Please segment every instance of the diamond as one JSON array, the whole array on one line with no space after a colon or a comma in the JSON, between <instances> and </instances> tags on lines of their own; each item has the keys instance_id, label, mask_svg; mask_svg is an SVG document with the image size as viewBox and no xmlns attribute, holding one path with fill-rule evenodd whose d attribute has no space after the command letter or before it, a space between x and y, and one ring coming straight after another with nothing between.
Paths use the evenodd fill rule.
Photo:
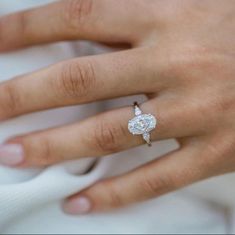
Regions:
<instances>
[{"instance_id":1,"label":"diamond","mask_svg":"<svg viewBox=\"0 0 235 235\"><path fill-rule=\"evenodd\" d=\"M142 112L138 106L135 106L135 111L134 109L135 112L136 117L137 116L142 114Z\"/></svg>"},{"instance_id":2,"label":"diamond","mask_svg":"<svg viewBox=\"0 0 235 235\"><path fill-rule=\"evenodd\" d=\"M155 128L157 123L156 119L153 115L149 114L141 114L137 116L130 120L128 124L128 128L131 133L135 135L138 135L143 134L149 132Z\"/></svg>"},{"instance_id":3,"label":"diamond","mask_svg":"<svg viewBox=\"0 0 235 235\"><path fill-rule=\"evenodd\" d=\"M144 133L143 136L144 140L149 144L151 144L150 138L150 134L148 133Z\"/></svg>"}]
</instances>

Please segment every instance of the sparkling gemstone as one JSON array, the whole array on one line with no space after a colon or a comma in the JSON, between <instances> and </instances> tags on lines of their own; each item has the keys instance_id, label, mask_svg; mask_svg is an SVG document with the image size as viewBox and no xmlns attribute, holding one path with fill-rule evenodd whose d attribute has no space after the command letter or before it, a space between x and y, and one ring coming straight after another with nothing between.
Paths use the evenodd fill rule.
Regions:
<instances>
[{"instance_id":1,"label":"sparkling gemstone","mask_svg":"<svg viewBox=\"0 0 235 235\"><path fill-rule=\"evenodd\" d=\"M135 106L135 115L138 116L136 115L141 115L142 113L142 112L138 106Z\"/></svg>"},{"instance_id":2,"label":"sparkling gemstone","mask_svg":"<svg viewBox=\"0 0 235 235\"><path fill-rule=\"evenodd\" d=\"M146 141L147 143L150 142L150 134L149 133L145 133L144 132L143 137Z\"/></svg>"},{"instance_id":3,"label":"sparkling gemstone","mask_svg":"<svg viewBox=\"0 0 235 235\"><path fill-rule=\"evenodd\" d=\"M149 132L155 128L157 123L156 119L153 115L149 114L142 114L135 117L129 121L128 126L129 131L133 134L143 134Z\"/></svg>"}]
</instances>

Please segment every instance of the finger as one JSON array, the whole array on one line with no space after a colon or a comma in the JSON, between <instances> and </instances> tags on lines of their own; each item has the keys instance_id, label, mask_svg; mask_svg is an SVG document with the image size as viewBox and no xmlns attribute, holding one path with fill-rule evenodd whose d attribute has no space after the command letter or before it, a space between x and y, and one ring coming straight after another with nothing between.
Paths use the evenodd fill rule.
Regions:
<instances>
[{"instance_id":1,"label":"finger","mask_svg":"<svg viewBox=\"0 0 235 235\"><path fill-rule=\"evenodd\" d=\"M0 162L4 164L9 160L11 165L18 165L23 167L36 166L45 166L68 160L94 156L102 156L134 147L145 143L142 136L134 136L128 132L128 121L134 116L133 111L133 107L126 107L124 108L112 110L84 120L84 121L67 126L62 127L29 134L25 136L19 136L8 141L0 150ZM194 123L191 128L184 127L187 118L193 122L192 118L182 115L177 105L167 104L160 100L158 104L155 100L153 104L157 104L156 108L152 105L150 101L140 106L144 113L151 113L156 116L158 123L156 129L151 132L152 140L156 140L172 138L190 135L194 127L196 132L197 127ZM11 147L18 149L13 157L18 157L20 161L11 163Z\"/></svg>"},{"instance_id":2,"label":"finger","mask_svg":"<svg viewBox=\"0 0 235 235\"><path fill-rule=\"evenodd\" d=\"M105 211L145 200L163 195L210 176L211 172L207 167L202 160L202 156L200 156L203 151L199 148L188 146L181 150L178 150L150 163L147 164L133 171L121 176L115 177L105 180L99 182L89 188L67 200L64 206L65 213L73 214L78 214L87 213L93 211Z\"/></svg>"},{"instance_id":3,"label":"finger","mask_svg":"<svg viewBox=\"0 0 235 235\"><path fill-rule=\"evenodd\" d=\"M30 45L64 40L85 39L103 42L115 43L126 42L134 42L137 35L141 35L141 25L146 22L146 14L142 14L143 8L147 8L148 4L141 4L141 1L135 1L134 5L132 1L98 0L100 1L88 0L68 0L66 1L61 1L37 8L16 13L11 15L5 16L0 19L1 50L7 50Z\"/></svg>"},{"instance_id":4,"label":"finger","mask_svg":"<svg viewBox=\"0 0 235 235\"><path fill-rule=\"evenodd\" d=\"M0 85L0 120L35 111L68 105L72 105L129 95L139 94L146 92L155 92L161 89L169 82L165 73L167 68L164 54L153 62L152 58L148 54L150 49L137 49L126 51L82 58L64 62L58 64L34 73L22 76ZM169 75L169 79L172 77ZM173 85L174 83L168 83Z\"/></svg>"}]
</instances>

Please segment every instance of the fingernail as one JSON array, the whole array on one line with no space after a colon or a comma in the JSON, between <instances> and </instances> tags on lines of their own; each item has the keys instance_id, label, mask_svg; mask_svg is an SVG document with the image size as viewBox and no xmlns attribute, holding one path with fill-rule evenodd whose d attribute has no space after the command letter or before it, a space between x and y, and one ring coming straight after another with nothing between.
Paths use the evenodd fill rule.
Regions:
<instances>
[{"instance_id":1,"label":"fingernail","mask_svg":"<svg viewBox=\"0 0 235 235\"><path fill-rule=\"evenodd\" d=\"M9 166L15 166L23 162L24 158L24 155L23 148L21 145L17 144L3 144L5 145L0 145L0 164L6 165Z\"/></svg>"},{"instance_id":2,"label":"fingernail","mask_svg":"<svg viewBox=\"0 0 235 235\"><path fill-rule=\"evenodd\" d=\"M67 213L73 215L85 214L89 212L91 208L91 203L89 199L85 197L82 196L75 199L68 200L64 205L64 209L65 213Z\"/></svg>"}]
</instances>

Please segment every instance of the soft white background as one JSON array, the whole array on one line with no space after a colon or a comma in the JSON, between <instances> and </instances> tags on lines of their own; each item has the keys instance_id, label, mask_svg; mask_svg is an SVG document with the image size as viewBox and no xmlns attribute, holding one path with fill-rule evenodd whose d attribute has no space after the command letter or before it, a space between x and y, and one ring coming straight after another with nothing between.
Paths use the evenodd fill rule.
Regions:
<instances>
[{"instance_id":1,"label":"soft white background","mask_svg":"<svg viewBox=\"0 0 235 235\"><path fill-rule=\"evenodd\" d=\"M86 175L81 175L94 160L93 158L66 163L43 169L18 170L0 167L0 232L10 234L16 233L20 234L33 233L222 233L235 232L234 199L234 186L235 178L234 174L208 180L172 194L134 206L109 213L73 217L66 215L61 211L60 204L62 199L86 187L102 177L119 174L137 166L176 147L175 142L170 140L157 143L151 148L144 146L119 154L108 156L99 161L95 169ZM36 47L12 53L0 54L0 81L10 79L14 76L35 70L59 61L86 54L97 53L101 51L85 43L56 43L58 44ZM134 98L129 99L121 99L117 101L64 108L22 116L0 124L0 142L4 141L8 137L16 134L63 124L80 120L88 116L117 105L130 105ZM0 0L0 15L21 9L47 3L47 0L26 0L22 1L16 0Z\"/></svg>"}]
</instances>

